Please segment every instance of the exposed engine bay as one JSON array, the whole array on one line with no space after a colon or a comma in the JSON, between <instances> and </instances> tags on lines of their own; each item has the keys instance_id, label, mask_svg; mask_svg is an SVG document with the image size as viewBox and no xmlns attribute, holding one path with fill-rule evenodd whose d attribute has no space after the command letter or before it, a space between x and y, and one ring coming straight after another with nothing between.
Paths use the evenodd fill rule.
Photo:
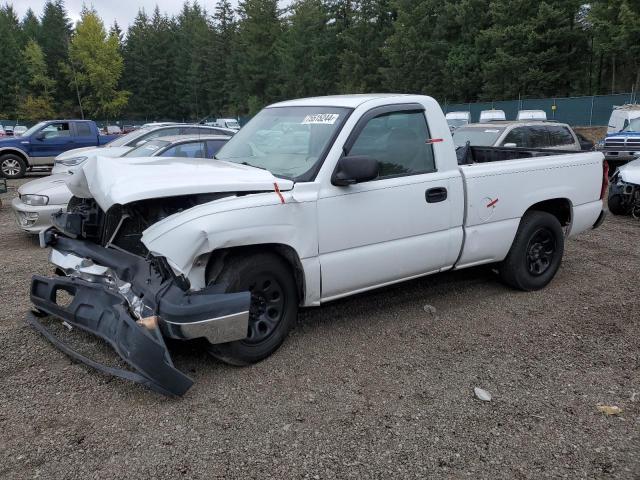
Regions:
<instances>
[{"instance_id":1,"label":"exposed engine bay","mask_svg":"<svg viewBox=\"0 0 640 480\"><path fill-rule=\"evenodd\" d=\"M212 193L143 200L124 205L115 204L105 212L101 209L94 199L85 199L73 197L68 205L67 212L60 212L54 215L53 220L56 227L67 234L75 238L81 238L106 247L115 247L140 256L146 256L148 252L144 245L140 240L145 229L171 215L221 198L236 195L235 193Z\"/></svg>"}]
</instances>

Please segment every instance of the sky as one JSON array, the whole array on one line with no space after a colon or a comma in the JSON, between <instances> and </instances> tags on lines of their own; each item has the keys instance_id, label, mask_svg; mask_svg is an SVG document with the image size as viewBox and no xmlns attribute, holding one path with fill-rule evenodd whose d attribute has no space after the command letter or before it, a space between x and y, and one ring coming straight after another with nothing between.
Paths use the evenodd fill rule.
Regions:
<instances>
[{"instance_id":1,"label":"sky","mask_svg":"<svg viewBox=\"0 0 640 480\"><path fill-rule=\"evenodd\" d=\"M65 4L69 17L74 23L78 20L83 4L94 7L102 18L108 29L116 19L123 31L132 23L139 9L144 8L148 13L152 13L157 3L161 11L170 15L176 14L181 10L184 0L65 0ZM29 7L40 17L44 8L45 0L7 0L7 3L12 4L19 17L23 17ZM199 4L205 7L208 12L213 12L215 5L215 0L199 0ZM237 1L232 0L231 4L236 5Z\"/></svg>"}]
</instances>

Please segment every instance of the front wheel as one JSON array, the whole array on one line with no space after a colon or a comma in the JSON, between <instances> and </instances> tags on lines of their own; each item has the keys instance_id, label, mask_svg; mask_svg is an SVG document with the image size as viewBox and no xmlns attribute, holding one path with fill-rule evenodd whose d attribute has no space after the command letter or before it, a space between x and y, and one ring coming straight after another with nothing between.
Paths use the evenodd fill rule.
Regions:
<instances>
[{"instance_id":1,"label":"front wheel","mask_svg":"<svg viewBox=\"0 0 640 480\"><path fill-rule=\"evenodd\" d=\"M560 266L562 260L564 245L564 234L560 223L556 217L546 212L536 211L531 211L522 218L514 241L506 258L499 266L500 277L505 283L520 290L531 291L543 288L552 280Z\"/></svg>"},{"instance_id":2,"label":"front wheel","mask_svg":"<svg viewBox=\"0 0 640 480\"><path fill-rule=\"evenodd\" d=\"M246 339L220 344L211 344L208 349L211 355L229 364L242 366L257 362L267 357L278 349L296 322L299 299L295 279L290 267L281 257L267 252L243 257L239 256L228 258L222 271L217 278L207 278L208 282L226 285L226 292L234 292L251 291L251 302L247 335Z\"/></svg>"},{"instance_id":3,"label":"front wheel","mask_svg":"<svg viewBox=\"0 0 640 480\"><path fill-rule=\"evenodd\" d=\"M14 154L7 154L0 157L0 172L5 178L10 179L15 179L22 178L25 174L27 167L26 161L20 157Z\"/></svg>"}]
</instances>

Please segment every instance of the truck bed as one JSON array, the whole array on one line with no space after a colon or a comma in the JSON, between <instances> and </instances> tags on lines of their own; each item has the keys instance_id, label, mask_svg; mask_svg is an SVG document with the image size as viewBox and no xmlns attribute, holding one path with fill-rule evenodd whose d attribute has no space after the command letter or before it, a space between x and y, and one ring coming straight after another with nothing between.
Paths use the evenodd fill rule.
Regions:
<instances>
[{"instance_id":1,"label":"truck bed","mask_svg":"<svg viewBox=\"0 0 640 480\"><path fill-rule=\"evenodd\" d=\"M456 149L456 153L459 165L469 165L479 163L485 163L501 161L558 155L576 154L583 153L579 151L565 150L537 149L514 147L496 147L474 146L467 145Z\"/></svg>"}]
</instances>

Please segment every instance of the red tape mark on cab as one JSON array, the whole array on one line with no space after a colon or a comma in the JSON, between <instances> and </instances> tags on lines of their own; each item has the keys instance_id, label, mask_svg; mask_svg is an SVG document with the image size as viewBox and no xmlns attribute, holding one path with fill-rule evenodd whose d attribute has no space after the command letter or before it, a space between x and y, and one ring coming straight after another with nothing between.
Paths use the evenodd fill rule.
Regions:
<instances>
[{"instance_id":1,"label":"red tape mark on cab","mask_svg":"<svg viewBox=\"0 0 640 480\"><path fill-rule=\"evenodd\" d=\"M285 202L285 200L283 196L280 191L278 184L275 181L274 183L274 188L276 193L279 197L282 204L286 203Z\"/></svg>"}]
</instances>

